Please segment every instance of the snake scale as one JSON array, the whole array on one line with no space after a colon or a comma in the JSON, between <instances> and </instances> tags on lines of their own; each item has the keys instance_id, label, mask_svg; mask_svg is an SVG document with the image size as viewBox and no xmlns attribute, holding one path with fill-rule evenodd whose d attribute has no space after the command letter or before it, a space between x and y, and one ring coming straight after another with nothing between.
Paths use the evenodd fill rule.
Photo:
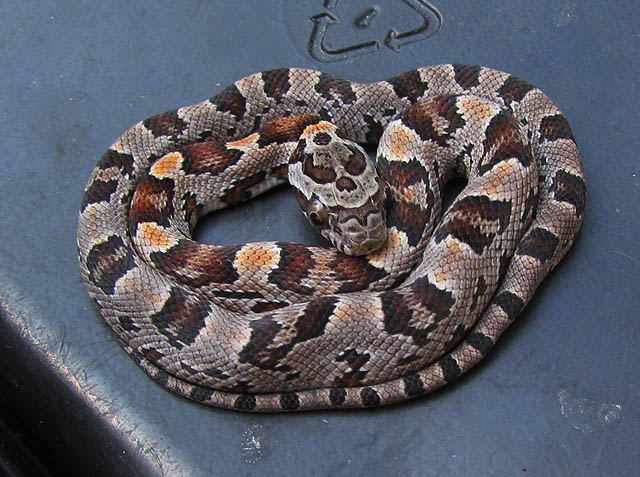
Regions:
<instances>
[{"instance_id":1,"label":"snake scale","mask_svg":"<svg viewBox=\"0 0 640 477\"><path fill-rule=\"evenodd\" d=\"M420 396L453 381L483 358L531 298L539 284L572 245L583 219L587 186L582 163L568 120L543 92L509 74L479 66L445 64L420 68L380 82L361 84L307 69L276 69L247 76L204 102L153 116L131 127L103 154L86 187L78 222L77 244L83 279L94 302L128 354L158 383L176 393L201 403L234 410L267 412L380 406ZM221 246L199 244L190 238L197 219L210 212L245 201L288 179L307 218L336 247L310 247L293 243L266 242ZM453 177L463 177L468 183L442 215L442 188ZM375 165L358 143L378 143Z\"/></svg>"}]
</instances>

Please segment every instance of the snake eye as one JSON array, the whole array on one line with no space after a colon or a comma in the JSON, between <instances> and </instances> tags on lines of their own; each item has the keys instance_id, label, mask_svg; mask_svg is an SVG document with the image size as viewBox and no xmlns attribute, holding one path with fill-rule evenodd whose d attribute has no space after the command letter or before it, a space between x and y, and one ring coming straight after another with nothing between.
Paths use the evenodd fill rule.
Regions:
<instances>
[{"instance_id":1,"label":"snake eye","mask_svg":"<svg viewBox=\"0 0 640 477\"><path fill-rule=\"evenodd\" d=\"M315 226L319 228L324 227L328 224L328 214L326 206L317 200L313 200L315 201L310 202L307 209L307 215L310 222Z\"/></svg>"},{"instance_id":2,"label":"snake eye","mask_svg":"<svg viewBox=\"0 0 640 477\"><path fill-rule=\"evenodd\" d=\"M315 225L321 225L322 221L321 217L320 216L317 212L312 212L309 214L309 218L311 222Z\"/></svg>"}]
</instances>

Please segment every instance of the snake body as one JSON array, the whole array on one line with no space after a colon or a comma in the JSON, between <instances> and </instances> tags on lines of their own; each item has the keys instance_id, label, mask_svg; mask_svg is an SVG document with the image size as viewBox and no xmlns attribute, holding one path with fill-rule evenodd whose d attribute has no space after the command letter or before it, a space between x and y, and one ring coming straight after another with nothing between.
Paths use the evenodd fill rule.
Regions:
<instances>
[{"instance_id":1,"label":"snake body","mask_svg":"<svg viewBox=\"0 0 640 477\"><path fill-rule=\"evenodd\" d=\"M506 73L478 66L444 64L420 68L380 82L360 84L308 69L274 69L243 78L208 100L151 117L131 127L105 152L87 184L79 217L77 238L80 267L90 296L128 354L159 384L189 399L222 408L264 412L380 406L422 395L453 381L483 358L533 295L540 282L568 251L581 225L586 199L586 184L581 158L567 119L542 91ZM345 253L332 248L273 242L210 247L193 241L190 234L198 218L211 211L239 203L289 179L308 218ZM441 191L450 178L462 175L469 183L440 218ZM351 141L379 144L375 167ZM342 237L336 238L327 225L332 221L346 226ZM353 212L340 212L342 203L353 204ZM365 233L354 229L358 223L374 231ZM330 162L336 154L344 159L340 166ZM357 243L377 243L358 250Z\"/></svg>"}]
</instances>

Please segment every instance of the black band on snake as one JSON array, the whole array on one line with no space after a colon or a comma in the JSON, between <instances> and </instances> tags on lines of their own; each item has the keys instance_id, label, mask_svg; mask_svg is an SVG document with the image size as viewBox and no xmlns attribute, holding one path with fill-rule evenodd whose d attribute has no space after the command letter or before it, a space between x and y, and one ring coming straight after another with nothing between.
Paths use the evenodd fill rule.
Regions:
<instances>
[{"instance_id":1,"label":"black band on snake","mask_svg":"<svg viewBox=\"0 0 640 477\"><path fill-rule=\"evenodd\" d=\"M378 83L360 84L308 69L278 69L247 76L208 100L151 117L128 129L102 156L87 185L80 211L77 240L82 275L91 297L129 355L158 383L188 399L223 408L264 412L380 406L420 396L455 380L482 359L529 301L542 280L567 252L580 228L587 196L582 160L566 118L544 93L523 81L502 72L478 66L440 65L417 69ZM274 241L214 247L192 241L191 234L198 219L209 212L240 203L288 180L308 220L334 246L316 247ZM468 183L442 216L442 189L455 176ZM361 143L379 144L375 164L362 149Z\"/></svg>"}]
</instances>

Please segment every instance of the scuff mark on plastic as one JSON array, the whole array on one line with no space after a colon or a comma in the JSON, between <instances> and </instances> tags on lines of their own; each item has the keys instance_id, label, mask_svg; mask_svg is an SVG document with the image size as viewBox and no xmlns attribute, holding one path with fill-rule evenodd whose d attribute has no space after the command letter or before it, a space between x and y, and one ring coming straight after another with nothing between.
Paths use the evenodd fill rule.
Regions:
<instances>
[{"instance_id":1,"label":"scuff mark on plastic","mask_svg":"<svg viewBox=\"0 0 640 477\"><path fill-rule=\"evenodd\" d=\"M576 7L576 1L572 0L568 0L562 7L558 13L554 17L554 24L557 28L561 28L567 26L570 22L572 18L573 13Z\"/></svg>"},{"instance_id":2,"label":"scuff mark on plastic","mask_svg":"<svg viewBox=\"0 0 640 477\"><path fill-rule=\"evenodd\" d=\"M560 389L557 394L561 413L568 420L572 427L585 433L590 433L597 429L610 425L621 419L622 415L622 406L618 404L603 403L588 399L574 396L565 389Z\"/></svg>"},{"instance_id":3,"label":"scuff mark on plastic","mask_svg":"<svg viewBox=\"0 0 640 477\"><path fill-rule=\"evenodd\" d=\"M252 425L243 433L242 440L242 454L246 463L249 464L258 464L264 457L264 442L263 427L260 425Z\"/></svg>"}]
</instances>

